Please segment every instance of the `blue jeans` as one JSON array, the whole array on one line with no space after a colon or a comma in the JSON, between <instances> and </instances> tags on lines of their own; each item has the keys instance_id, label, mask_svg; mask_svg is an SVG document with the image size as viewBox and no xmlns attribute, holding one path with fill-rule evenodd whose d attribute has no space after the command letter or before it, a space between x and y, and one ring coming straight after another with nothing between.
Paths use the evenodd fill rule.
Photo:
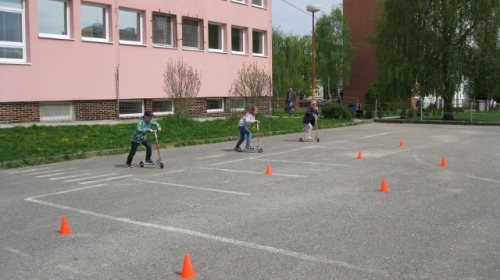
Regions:
<instances>
[{"instance_id":1,"label":"blue jeans","mask_svg":"<svg viewBox=\"0 0 500 280\"><path fill-rule=\"evenodd\" d=\"M146 161L147 161L151 160L152 150L151 144L149 143L147 139L140 143L132 142L131 143L131 150L127 158L126 164L131 164L134 156L136 152L139 145L141 144L145 146L146 148Z\"/></svg>"},{"instance_id":2,"label":"blue jeans","mask_svg":"<svg viewBox=\"0 0 500 280\"><path fill-rule=\"evenodd\" d=\"M293 113L293 109L294 105L293 101L290 101L288 105L289 105L288 108L288 112L290 117Z\"/></svg>"},{"instance_id":3,"label":"blue jeans","mask_svg":"<svg viewBox=\"0 0 500 280\"><path fill-rule=\"evenodd\" d=\"M245 139L245 134L247 139L246 143L246 147L249 147L252 135L251 131L245 126L239 126L240 134L240 138L236 145L236 149L237 147L238 149Z\"/></svg>"}]
</instances>

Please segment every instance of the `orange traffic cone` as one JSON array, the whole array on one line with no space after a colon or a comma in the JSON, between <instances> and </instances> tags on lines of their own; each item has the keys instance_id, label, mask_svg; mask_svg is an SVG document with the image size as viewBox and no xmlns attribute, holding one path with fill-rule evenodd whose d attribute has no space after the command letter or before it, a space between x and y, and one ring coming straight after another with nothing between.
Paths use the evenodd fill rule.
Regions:
<instances>
[{"instance_id":1,"label":"orange traffic cone","mask_svg":"<svg viewBox=\"0 0 500 280\"><path fill-rule=\"evenodd\" d=\"M443 157L441 163L441 167L447 167L447 162L445 157Z\"/></svg>"},{"instance_id":2,"label":"orange traffic cone","mask_svg":"<svg viewBox=\"0 0 500 280\"><path fill-rule=\"evenodd\" d=\"M268 164L266 169L266 173L264 174L268 175L272 175L272 169L270 165L271 164Z\"/></svg>"},{"instance_id":3,"label":"orange traffic cone","mask_svg":"<svg viewBox=\"0 0 500 280\"><path fill-rule=\"evenodd\" d=\"M389 192L386 181L384 178L382 181L380 192L385 193Z\"/></svg>"},{"instance_id":4,"label":"orange traffic cone","mask_svg":"<svg viewBox=\"0 0 500 280\"><path fill-rule=\"evenodd\" d=\"M62 217L61 227L59 233L62 235L66 235L71 234L71 231L69 225L65 216Z\"/></svg>"},{"instance_id":5,"label":"orange traffic cone","mask_svg":"<svg viewBox=\"0 0 500 280\"><path fill-rule=\"evenodd\" d=\"M181 273L179 276L180 278L189 279L193 278L197 275L196 274L193 269L193 268L189 254L185 254L185 256Z\"/></svg>"},{"instance_id":6,"label":"orange traffic cone","mask_svg":"<svg viewBox=\"0 0 500 280\"><path fill-rule=\"evenodd\" d=\"M359 160L363 159L363 157L361 151L359 151L358 154L357 159Z\"/></svg>"},{"instance_id":7,"label":"orange traffic cone","mask_svg":"<svg viewBox=\"0 0 500 280\"><path fill-rule=\"evenodd\" d=\"M400 142L400 146L405 146L404 140L401 140Z\"/></svg>"}]
</instances>

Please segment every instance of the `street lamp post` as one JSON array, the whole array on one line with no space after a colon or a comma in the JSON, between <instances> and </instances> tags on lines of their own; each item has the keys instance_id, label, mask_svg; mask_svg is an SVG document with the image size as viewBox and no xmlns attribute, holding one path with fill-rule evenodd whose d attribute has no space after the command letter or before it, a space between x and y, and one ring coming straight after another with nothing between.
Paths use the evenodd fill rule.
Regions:
<instances>
[{"instance_id":1,"label":"street lamp post","mask_svg":"<svg viewBox=\"0 0 500 280\"><path fill-rule=\"evenodd\" d=\"M316 58L315 49L315 44L314 17L314 13L320 11L322 6L318 5L306 5L306 10L312 13L312 100L316 99L316 88L315 67L315 56Z\"/></svg>"}]
</instances>

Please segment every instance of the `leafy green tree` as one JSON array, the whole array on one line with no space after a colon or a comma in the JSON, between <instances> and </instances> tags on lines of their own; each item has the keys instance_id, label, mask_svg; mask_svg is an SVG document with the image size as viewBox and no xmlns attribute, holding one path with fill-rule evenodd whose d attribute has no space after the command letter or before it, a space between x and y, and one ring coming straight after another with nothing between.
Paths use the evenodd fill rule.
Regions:
<instances>
[{"instance_id":1,"label":"leafy green tree","mask_svg":"<svg viewBox=\"0 0 500 280\"><path fill-rule=\"evenodd\" d=\"M310 88L311 66L310 60L311 46L311 36L305 36L302 37L290 34L288 35L283 34L281 30L273 28L272 41L273 58L272 62L273 70L273 95L276 97L283 97L288 91L289 87L293 87L297 93L305 92Z\"/></svg>"},{"instance_id":2,"label":"leafy green tree","mask_svg":"<svg viewBox=\"0 0 500 280\"><path fill-rule=\"evenodd\" d=\"M350 80L350 76L352 69L352 64L356 50L355 46L351 43L351 31L348 25L347 19L343 14L341 8L332 8L330 14L324 14L320 16L316 23L315 31L316 39L316 75L329 90L332 88L338 89L349 84Z\"/></svg>"},{"instance_id":3,"label":"leafy green tree","mask_svg":"<svg viewBox=\"0 0 500 280\"><path fill-rule=\"evenodd\" d=\"M425 95L440 95L445 102L443 120L453 120L452 101L454 95L471 75L471 67L470 62L474 60L474 53L477 53L478 38L481 22L487 18L500 13L500 0L414 0L410 1L390 0L379 0L379 13L375 20L376 31L371 40L376 48L376 59L379 70L377 81L381 90L379 92L385 95L390 99L405 99L414 94ZM497 35L485 40L498 40L498 25L492 29ZM418 91L412 90L418 88Z\"/></svg>"}]
</instances>

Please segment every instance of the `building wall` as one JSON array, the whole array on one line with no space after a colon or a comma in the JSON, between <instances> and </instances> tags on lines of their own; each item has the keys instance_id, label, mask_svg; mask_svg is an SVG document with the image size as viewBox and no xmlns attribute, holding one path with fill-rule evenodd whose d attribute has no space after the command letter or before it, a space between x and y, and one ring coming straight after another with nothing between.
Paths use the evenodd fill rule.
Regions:
<instances>
[{"instance_id":1,"label":"building wall","mask_svg":"<svg viewBox=\"0 0 500 280\"><path fill-rule=\"evenodd\" d=\"M69 39L58 39L42 37L39 33L39 0L25 0L25 12L27 59L25 63L10 63L0 62L0 108L16 108L27 102L26 109L39 102L70 101L75 105L75 120L84 113L78 109L83 104L99 104L100 99L107 104L111 100L138 99L150 100L167 97L163 90L163 75L167 61L180 59L202 73L199 98L216 97L228 97L228 91L243 63L256 62L260 68L265 68L271 75L271 37L272 33L271 20L271 0L263 0L264 7L255 7L250 0L222 0L150 0L146 1L128 0L92 0L92 3L107 5L109 13L109 42L89 42L82 38L81 0L68 1L70 8L69 16L70 20ZM141 11L143 24L142 45L126 44L119 41L119 7ZM153 46L152 21L154 12L168 13L176 17L174 47L169 48ZM188 17L202 20L202 37L200 50L187 50L182 48L182 17ZM224 43L225 49L222 53L210 51L208 47L208 22L219 23L225 25ZM246 28L245 54L234 54L231 50L231 26ZM264 55L252 55L252 31L254 30L264 31L265 37ZM118 117L116 107L112 109L106 104L104 113L81 119L110 118L109 113L114 111L114 118ZM11 120L25 120L25 117L7 117L0 109L0 121ZM29 121L37 121L39 114ZM9 109L10 115L18 109Z\"/></svg>"},{"instance_id":2,"label":"building wall","mask_svg":"<svg viewBox=\"0 0 500 280\"><path fill-rule=\"evenodd\" d=\"M344 87L343 93L344 97L343 102L355 102L359 99L360 102L364 104L364 96L377 75L378 71L374 59L374 48L369 44L368 39L369 34L373 33L375 29L372 19L377 10L377 1L373 0L343 0L343 11L349 22L349 26L352 31L352 41L355 45L357 50L353 64L353 67L349 85Z\"/></svg>"}]
</instances>

